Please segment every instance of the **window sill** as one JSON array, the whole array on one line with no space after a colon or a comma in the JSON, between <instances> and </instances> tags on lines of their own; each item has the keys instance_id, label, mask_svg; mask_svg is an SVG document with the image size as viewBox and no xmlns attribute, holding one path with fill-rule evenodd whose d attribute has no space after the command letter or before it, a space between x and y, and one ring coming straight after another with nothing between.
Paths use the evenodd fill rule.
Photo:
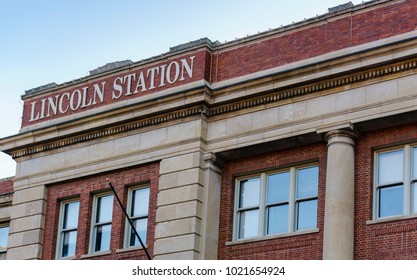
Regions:
<instances>
[{"instance_id":1,"label":"window sill","mask_svg":"<svg viewBox=\"0 0 417 280\"><path fill-rule=\"evenodd\" d=\"M82 255L81 254L81 259L86 259L95 257L99 256L103 256L111 254L111 251L109 250L107 251L105 251L93 253Z\"/></svg>"},{"instance_id":2,"label":"window sill","mask_svg":"<svg viewBox=\"0 0 417 280\"><path fill-rule=\"evenodd\" d=\"M237 240L236 241L226 242L225 245L228 246L243 244L261 241L265 241L269 240L282 238L296 236L314 233L320 232L319 231L318 227L317 229L313 229L288 233L284 233L275 235L271 235L259 237L250 238Z\"/></svg>"},{"instance_id":3,"label":"window sill","mask_svg":"<svg viewBox=\"0 0 417 280\"><path fill-rule=\"evenodd\" d=\"M404 220L413 219L417 218L417 214L413 214L411 215L393 216L394 217L379 218L375 220L370 220L366 221L366 225L370 225L383 223L390 222L400 221Z\"/></svg>"},{"instance_id":4,"label":"window sill","mask_svg":"<svg viewBox=\"0 0 417 280\"><path fill-rule=\"evenodd\" d=\"M116 253L120 253L133 251L144 250L142 246L135 246L131 247L118 249L117 248ZM149 245L145 244L145 248L148 248L148 246Z\"/></svg>"},{"instance_id":5,"label":"window sill","mask_svg":"<svg viewBox=\"0 0 417 280\"><path fill-rule=\"evenodd\" d=\"M76 256L72 256L68 257L64 257L58 258L55 260L77 260Z\"/></svg>"}]
</instances>

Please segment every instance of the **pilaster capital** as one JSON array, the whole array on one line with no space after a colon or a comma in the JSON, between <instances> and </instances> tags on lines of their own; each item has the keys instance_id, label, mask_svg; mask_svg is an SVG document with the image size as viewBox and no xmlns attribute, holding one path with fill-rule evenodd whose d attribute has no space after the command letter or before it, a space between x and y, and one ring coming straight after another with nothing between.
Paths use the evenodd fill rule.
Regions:
<instances>
[{"instance_id":1,"label":"pilaster capital","mask_svg":"<svg viewBox=\"0 0 417 280\"><path fill-rule=\"evenodd\" d=\"M206 167L214 166L215 167L219 169L222 169L224 165L224 161L218 156L214 153L210 152L206 152L208 153L203 154L203 159L205 163Z\"/></svg>"}]
</instances>

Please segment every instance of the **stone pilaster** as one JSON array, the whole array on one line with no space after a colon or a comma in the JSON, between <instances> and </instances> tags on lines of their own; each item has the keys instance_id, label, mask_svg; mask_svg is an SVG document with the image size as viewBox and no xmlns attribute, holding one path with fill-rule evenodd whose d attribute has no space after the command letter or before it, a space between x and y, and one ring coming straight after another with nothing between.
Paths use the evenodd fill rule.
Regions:
<instances>
[{"instance_id":1,"label":"stone pilaster","mask_svg":"<svg viewBox=\"0 0 417 280\"><path fill-rule=\"evenodd\" d=\"M220 203L221 170L222 162L212 153L204 154L200 152L196 152L163 160L161 163L157 214L156 223L154 255L156 259L216 259L217 257Z\"/></svg>"},{"instance_id":2,"label":"stone pilaster","mask_svg":"<svg viewBox=\"0 0 417 280\"><path fill-rule=\"evenodd\" d=\"M10 211L11 215L9 241L7 255L7 259L12 260L19 260L24 259L28 260L33 259L40 259L41 257L43 242L43 235L45 219L46 199L46 190L45 186L16 188L14 194L12 207Z\"/></svg>"},{"instance_id":3,"label":"stone pilaster","mask_svg":"<svg viewBox=\"0 0 417 280\"><path fill-rule=\"evenodd\" d=\"M201 253L201 259L209 260L213 260L217 259L218 247L218 236L219 226L220 204L221 176L223 161L214 154L212 153L206 153L203 157L205 165L204 172L205 177L204 184L204 195L202 228Z\"/></svg>"},{"instance_id":4,"label":"stone pilaster","mask_svg":"<svg viewBox=\"0 0 417 280\"><path fill-rule=\"evenodd\" d=\"M344 130L340 129L331 131L326 133L325 138L328 144L328 152L327 165L325 207L324 228L323 259L342 259L346 260L353 259L354 247L354 193L355 165L354 158L355 152L354 147L357 134L351 130Z\"/></svg>"},{"instance_id":5,"label":"stone pilaster","mask_svg":"<svg viewBox=\"0 0 417 280\"><path fill-rule=\"evenodd\" d=\"M195 152L162 160L160 166L160 172L159 191L157 204L156 225L155 235L154 258L162 260L167 259L200 259L201 252L202 220L202 212L204 196L204 164L201 152Z\"/></svg>"}]
</instances>

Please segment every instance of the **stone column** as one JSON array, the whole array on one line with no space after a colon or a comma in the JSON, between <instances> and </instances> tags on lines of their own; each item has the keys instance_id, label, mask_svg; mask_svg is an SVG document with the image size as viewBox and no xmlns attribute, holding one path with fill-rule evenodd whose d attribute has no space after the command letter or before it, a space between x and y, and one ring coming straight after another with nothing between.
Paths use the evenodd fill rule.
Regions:
<instances>
[{"instance_id":1,"label":"stone column","mask_svg":"<svg viewBox=\"0 0 417 280\"><path fill-rule=\"evenodd\" d=\"M352 131L346 130L334 130L326 133L325 138L328 144L326 187L323 249L323 259L330 260L352 260L354 251L354 190L355 168L354 156L355 152L354 147L357 134Z\"/></svg>"}]
</instances>

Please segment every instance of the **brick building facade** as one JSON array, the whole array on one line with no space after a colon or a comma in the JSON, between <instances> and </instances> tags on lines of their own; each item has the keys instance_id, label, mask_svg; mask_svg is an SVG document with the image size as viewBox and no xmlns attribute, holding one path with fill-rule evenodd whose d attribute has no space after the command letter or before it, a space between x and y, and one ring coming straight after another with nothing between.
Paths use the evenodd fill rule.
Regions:
<instances>
[{"instance_id":1,"label":"brick building facade","mask_svg":"<svg viewBox=\"0 0 417 280\"><path fill-rule=\"evenodd\" d=\"M54 83L27 91L23 97L24 105L21 133L0 140L0 149L13 157L18 164L13 189L0 190L0 230L7 227L7 243L2 255L9 259L146 259L145 252L135 237L106 180L113 184L153 259L417 259L417 17L417 0L376 0L332 10L327 14L223 44L204 39L175 47L160 56L134 63L130 61L112 63L92 71L88 76L59 85Z\"/></svg>"}]
</instances>

